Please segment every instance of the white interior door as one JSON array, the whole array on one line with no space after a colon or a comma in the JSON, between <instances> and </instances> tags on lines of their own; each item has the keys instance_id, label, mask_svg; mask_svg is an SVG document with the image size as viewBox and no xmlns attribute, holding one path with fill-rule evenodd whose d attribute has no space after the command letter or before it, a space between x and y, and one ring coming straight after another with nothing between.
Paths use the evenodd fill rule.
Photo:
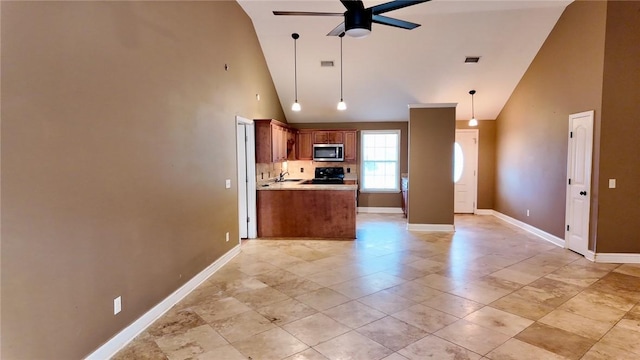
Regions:
<instances>
[{"instance_id":1,"label":"white interior door","mask_svg":"<svg viewBox=\"0 0 640 360\"><path fill-rule=\"evenodd\" d=\"M566 246L571 250L584 255L588 252L591 187L593 132L594 111L569 115L569 129L570 133L568 149L568 172L566 210Z\"/></svg>"},{"instance_id":2,"label":"white interior door","mask_svg":"<svg viewBox=\"0 0 640 360\"><path fill-rule=\"evenodd\" d=\"M456 131L454 147L454 213L474 213L476 208L477 188L477 167L478 145L478 129L462 129Z\"/></svg>"},{"instance_id":3,"label":"white interior door","mask_svg":"<svg viewBox=\"0 0 640 360\"><path fill-rule=\"evenodd\" d=\"M257 238L256 202L255 150L255 132L252 120L236 117L237 121L237 158L238 180L238 206L239 212L238 217L240 238Z\"/></svg>"}]
</instances>

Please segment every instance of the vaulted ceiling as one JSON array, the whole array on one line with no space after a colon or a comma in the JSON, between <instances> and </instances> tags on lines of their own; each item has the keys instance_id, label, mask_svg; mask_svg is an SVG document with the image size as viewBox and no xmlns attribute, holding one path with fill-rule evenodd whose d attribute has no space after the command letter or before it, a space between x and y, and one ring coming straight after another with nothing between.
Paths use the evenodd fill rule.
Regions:
<instances>
[{"instance_id":1,"label":"vaulted ceiling","mask_svg":"<svg viewBox=\"0 0 640 360\"><path fill-rule=\"evenodd\" d=\"M424 103L457 103L457 117L460 121L471 117L471 97L468 90L475 89L475 114L477 119L495 119L498 115L570 0L435 0L386 13L383 15L421 24L417 29L406 30L374 23L369 37L357 39L345 36L343 42L343 90L348 109L340 112L335 108L340 98L340 37L325 35L343 21L342 17L324 16L274 16L273 10L342 12L346 9L339 0L300 1L237 0L252 20L288 122L407 121L409 104ZM301 34L297 44L297 72L298 98L303 110L296 113L290 109L294 99L294 42L291 33ZM478 64L465 64L465 56L480 56ZM387 1L364 1L364 7L376 6ZM335 67L321 67L321 61L334 61Z\"/></svg>"}]
</instances>

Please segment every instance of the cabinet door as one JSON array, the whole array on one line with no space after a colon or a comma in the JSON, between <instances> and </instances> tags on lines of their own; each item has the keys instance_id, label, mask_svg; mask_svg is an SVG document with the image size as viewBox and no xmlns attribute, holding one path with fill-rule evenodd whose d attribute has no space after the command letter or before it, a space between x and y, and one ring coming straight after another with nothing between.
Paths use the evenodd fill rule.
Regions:
<instances>
[{"instance_id":1,"label":"cabinet door","mask_svg":"<svg viewBox=\"0 0 640 360\"><path fill-rule=\"evenodd\" d=\"M256 136L256 163L271 163L273 160L273 152L272 131L272 127L269 120L254 120Z\"/></svg>"},{"instance_id":2,"label":"cabinet door","mask_svg":"<svg viewBox=\"0 0 640 360\"><path fill-rule=\"evenodd\" d=\"M328 142L332 144L344 144L344 132L342 131L332 131L328 133Z\"/></svg>"},{"instance_id":3,"label":"cabinet door","mask_svg":"<svg viewBox=\"0 0 640 360\"><path fill-rule=\"evenodd\" d=\"M357 158L357 131L343 131L344 137L344 160L348 162L356 162Z\"/></svg>"},{"instance_id":4,"label":"cabinet door","mask_svg":"<svg viewBox=\"0 0 640 360\"><path fill-rule=\"evenodd\" d=\"M304 130L300 130L297 135L297 160L312 160L313 156L313 133L315 132Z\"/></svg>"},{"instance_id":5,"label":"cabinet door","mask_svg":"<svg viewBox=\"0 0 640 360\"><path fill-rule=\"evenodd\" d=\"M344 140L343 131L333 130L325 130L323 131L313 131L313 137L314 143L319 144L343 144Z\"/></svg>"},{"instance_id":6,"label":"cabinet door","mask_svg":"<svg viewBox=\"0 0 640 360\"><path fill-rule=\"evenodd\" d=\"M297 151L296 150L296 133L294 129L286 129L286 159L289 160L294 160L297 158L296 155Z\"/></svg>"},{"instance_id":7,"label":"cabinet door","mask_svg":"<svg viewBox=\"0 0 640 360\"><path fill-rule=\"evenodd\" d=\"M328 132L326 131L314 131L313 134L313 143L316 144L321 144L328 143Z\"/></svg>"}]
</instances>

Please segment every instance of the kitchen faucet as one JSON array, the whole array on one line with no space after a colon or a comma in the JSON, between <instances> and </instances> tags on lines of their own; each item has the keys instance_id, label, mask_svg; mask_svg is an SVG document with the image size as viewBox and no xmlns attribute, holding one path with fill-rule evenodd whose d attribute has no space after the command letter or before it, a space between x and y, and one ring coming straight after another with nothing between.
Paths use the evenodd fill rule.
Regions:
<instances>
[{"instance_id":1,"label":"kitchen faucet","mask_svg":"<svg viewBox=\"0 0 640 360\"><path fill-rule=\"evenodd\" d=\"M281 171L277 179L276 178L276 182L284 182L284 176L289 174L288 170L287 172L285 172Z\"/></svg>"}]
</instances>

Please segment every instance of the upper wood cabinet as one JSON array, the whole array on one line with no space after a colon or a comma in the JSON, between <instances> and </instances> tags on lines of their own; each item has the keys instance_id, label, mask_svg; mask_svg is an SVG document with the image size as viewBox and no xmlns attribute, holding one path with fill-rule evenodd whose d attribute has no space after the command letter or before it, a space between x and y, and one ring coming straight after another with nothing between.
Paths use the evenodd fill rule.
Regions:
<instances>
[{"instance_id":1,"label":"upper wood cabinet","mask_svg":"<svg viewBox=\"0 0 640 360\"><path fill-rule=\"evenodd\" d=\"M265 119L254 120L256 141L256 163L263 163L281 162L291 158L295 159L295 130L291 129L285 124L275 120Z\"/></svg>"},{"instance_id":2,"label":"upper wood cabinet","mask_svg":"<svg viewBox=\"0 0 640 360\"><path fill-rule=\"evenodd\" d=\"M344 135L343 131L329 130L317 130L313 132L314 144L344 144Z\"/></svg>"},{"instance_id":3,"label":"upper wood cabinet","mask_svg":"<svg viewBox=\"0 0 640 360\"><path fill-rule=\"evenodd\" d=\"M300 129L297 134L297 160L313 160L313 130L306 130Z\"/></svg>"},{"instance_id":4,"label":"upper wood cabinet","mask_svg":"<svg viewBox=\"0 0 640 360\"><path fill-rule=\"evenodd\" d=\"M357 131L353 130L348 130L343 132L344 140L344 158L345 162L357 162Z\"/></svg>"}]
</instances>

